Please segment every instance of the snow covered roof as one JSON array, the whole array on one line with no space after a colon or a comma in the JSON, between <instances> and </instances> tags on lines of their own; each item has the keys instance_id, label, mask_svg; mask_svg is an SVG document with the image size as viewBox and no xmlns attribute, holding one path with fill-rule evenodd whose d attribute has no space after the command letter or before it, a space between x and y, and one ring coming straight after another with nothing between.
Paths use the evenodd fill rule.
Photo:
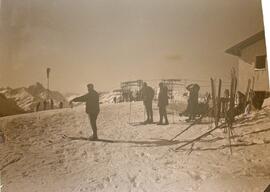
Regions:
<instances>
[{"instance_id":1,"label":"snow covered roof","mask_svg":"<svg viewBox=\"0 0 270 192\"><path fill-rule=\"evenodd\" d=\"M255 43L260 40L265 39L265 36L264 31L265 30L261 31L242 41L230 48L225 51L226 53L236 56L241 56L241 50Z\"/></svg>"}]
</instances>

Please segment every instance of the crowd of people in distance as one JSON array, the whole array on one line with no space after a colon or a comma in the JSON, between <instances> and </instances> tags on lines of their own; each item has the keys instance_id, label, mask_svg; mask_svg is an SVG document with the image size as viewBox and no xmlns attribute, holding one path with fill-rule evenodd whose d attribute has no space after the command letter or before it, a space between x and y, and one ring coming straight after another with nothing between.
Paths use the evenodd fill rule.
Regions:
<instances>
[{"instance_id":1,"label":"crowd of people in distance","mask_svg":"<svg viewBox=\"0 0 270 192\"><path fill-rule=\"evenodd\" d=\"M38 102L36 105L35 111L37 112L43 110L55 109L56 108L62 109L64 106L64 102L62 101L59 102L58 106L58 108L55 104L54 100L52 99L48 100L44 100L43 102Z\"/></svg>"}]
</instances>

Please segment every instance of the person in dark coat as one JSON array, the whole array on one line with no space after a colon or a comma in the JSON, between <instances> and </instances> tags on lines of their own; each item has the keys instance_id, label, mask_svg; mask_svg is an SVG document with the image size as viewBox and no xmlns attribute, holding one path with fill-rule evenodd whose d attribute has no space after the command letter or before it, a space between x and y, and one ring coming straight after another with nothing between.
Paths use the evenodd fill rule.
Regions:
<instances>
[{"instance_id":1,"label":"person in dark coat","mask_svg":"<svg viewBox=\"0 0 270 192\"><path fill-rule=\"evenodd\" d=\"M43 109L46 110L47 110L47 101L45 99L43 102Z\"/></svg>"},{"instance_id":2,"label":"person in dark coat","mask_svg":"<svg viewBox=\"0 0 270 192\"><path fill-rule=\"evenodd\" d=\"M62 109L63 108L63 104L62 100L59 104L59 108Z\"/></svg>"},{"instance_id":3,"label":"person in dark coat","mask_svg":"<svg viewBox=\"0 0 270 192\"><path fill-rule=\"evenodd\" d=\"M40 105L42 103L38 102L36 106L36 112L39 111Z\"/></svg>"},{"instance_id":4,"label":"person in dark coat","mask_svg":"<svg viewBox=\"0 0 270 192\"><path fill-rule=\"evenodd\" d=\"M51 104L50 108L53 109L54 109L54 102L52 98L50 101L50 106Z\"/></svg>"},{"instance_id":5,"label":"person in dark coat","mask_svg":"<svg viewBox=\"0 0 270 192\"><path fill-rule=\"evenodd\" d=\"M169 124L167 116L166 106L168 105L168 90L166 86L165 87L163 83L159 83L160 91L159 90L158 100L158 104L160 117L160 121L159 121L158 125L167 125ZM163 124L163 116L165 120L165 124Z\"/></svg>"},{"instance_id":6,"label":"person in dark coat","mask_svg":"<svg viewBox=\"0 0 270 192\"><path fill-rule=\"evenodd\" d=\"M189 115L189 119L187 121L195 120L195 119L197 112L198 102L199 92L200 88L198 84L191 84L185 88L189 91L189 94L188 105L187 110Z\"/></svg>"},{"instance_id":7,"label":"person in dark coat","mask_svg":"<svg viewBox=\"0 0 270 192\"><path fill-rule=\"evenodd\" d=\"M228 111L230 99L229 96L230 98L229 90L227 89L225 89L224 94L224 96L220 98L221 106L221 116L224 117L226 112Z\"/></svg>"},{"instance_id":8,"label":"person in dark coat","mask_svg":"<svg viewBox=\"0 0 270 192\"><path fill-rule=\"evenodd\" d=\"M151 86L148 86L146 82L143 85L143 87L141 91L142 91L142 98L146 111L147 116L147 120L144 122L145 124L149 123L153 123L153 113L152 104L154 97L154 92L153 88L149 87Z\"/></svg>"},{"instance_id":9,"label":"person in dark coat","mask_svg":"<svg viewBox=\"0 0 270 192\"><path fill-rule=\"evenodd\" d=\"M96 121L99 113L100 112L99 101L99 94L94 90L94 86L93 84L89 84L87 85L88 91L88 93L82 96L78 97L75 98L70 101L70 103L75 102L85 102L86 104L86 113L88 114L89 118L93 133L92 140L98 140L97 129Z\"/></svg>"}]
</instances>

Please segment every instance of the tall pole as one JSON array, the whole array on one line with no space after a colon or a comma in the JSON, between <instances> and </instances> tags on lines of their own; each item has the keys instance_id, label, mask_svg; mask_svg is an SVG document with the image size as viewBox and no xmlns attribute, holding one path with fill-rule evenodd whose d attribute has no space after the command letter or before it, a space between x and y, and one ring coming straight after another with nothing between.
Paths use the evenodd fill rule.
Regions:
<instances>
[{"instance_id":1,"label":"tall pole","mask_svg":"<svg viewBox=\"0 0 270 192\"><path fill-rule=\"evenodd\" d=\"M48 67L46 71L47 73L47 100L49 96L49 77L51 69L49 68Z\"/></svg>"},{"instance_id":2,"label":"tall pole","mask_svg":"<svg viewBox=\"0 0 270 192\"><path fill-rule=\"evenodd\" d=\"M47 90L49 90L49 78L47 78Z\"/></svg>"}]
</instances>

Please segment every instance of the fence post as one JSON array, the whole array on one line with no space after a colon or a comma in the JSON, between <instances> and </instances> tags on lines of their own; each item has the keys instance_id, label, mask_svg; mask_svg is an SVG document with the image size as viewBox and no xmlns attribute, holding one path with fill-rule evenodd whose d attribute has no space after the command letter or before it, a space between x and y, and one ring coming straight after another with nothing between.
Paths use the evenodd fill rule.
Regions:
<instances>
[{"instance_id":1,"label":"fence post","mask_svg":"<svg viewBox=\"0 0 270 192\"><path fill-rule=\"evenodd\" d=\"M217 124L218 124L216 120L217 120L216 116L217 118L217 113L216 98L215 87L215 83L212 77L211 79L211 86L212 94L213 108L213 113L215 121L215 126L217 126Z\"/></svg>"},{"instance_id":2,"label":"fence post","mask_svg":"<svg viewBox=\"0 0 270 192\"><path fill-rule=\"evenodd\" d=\"M220 78L219 81L218 93L217 102L217 109L216 120L216 124L217 126L220 118L221 104L221 90L222 82Z\"/></svg>"}]
</instances>

